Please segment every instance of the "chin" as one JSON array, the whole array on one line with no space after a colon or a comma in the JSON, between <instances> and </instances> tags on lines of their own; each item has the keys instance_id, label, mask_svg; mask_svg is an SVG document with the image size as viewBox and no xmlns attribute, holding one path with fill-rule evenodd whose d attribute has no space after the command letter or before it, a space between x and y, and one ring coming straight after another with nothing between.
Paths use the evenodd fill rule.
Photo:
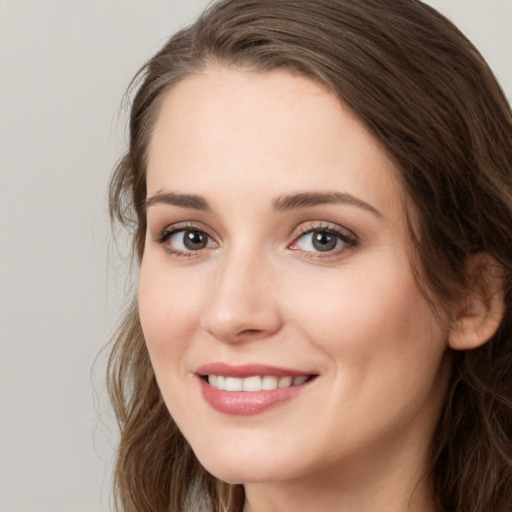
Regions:
<instances>
[{"instance_id":1,"label":"chin","mask_svg":"<svg viewBox=\"0 0 512 512\"><path fill-rule=\"evenodd\" d=\"M247 456L247 454L235 453L229 450L223 451L217 450L214 454L211 452L205 455L198 453L195 454L199 461L208 472L217 478L230 484L238 484L275 481L285 479L292 475L287 475L287 472L282 470L281 465L269 454L260 452L258 458Z\"/></svg>"}]
</instances>

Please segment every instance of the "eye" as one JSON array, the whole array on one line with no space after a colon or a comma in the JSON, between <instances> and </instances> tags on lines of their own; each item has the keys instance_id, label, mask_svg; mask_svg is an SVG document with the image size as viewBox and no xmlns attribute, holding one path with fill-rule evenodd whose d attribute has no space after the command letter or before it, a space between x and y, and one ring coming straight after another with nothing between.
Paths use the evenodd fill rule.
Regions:
<instances>
[{"instance_id":1,"label":"eye","mask_svg":"<svg viewBox=\"0 0 512 512\"><path fill-rule=\"evenodd\" d=\"M298 239L295 245L301 250L309 252L311 251L326 252L334 250L342 246L343 241L335 234L331 232L323 230L316 230L304 234Z\"/></svg>"},{"instance_id":2,"label":"eye","mask_svg":"<svg viewBox=\"0 0 512 512\"><path fill-rule=\"evenodd\" d=\"M290 248L309 253L325 253L342 251L350 248L356 246L356 239L342 232L332 228L316 228L307 230L297 238Z\"/></svg>"},{"instance_id":3,"label":"eye","mask_svg":"<svg viewBox=\"0 0 512 512\"><path fill-rule=\"evenodd\" d=\"M156 240L157 243L164 245L167 251L173 254L180 255L184 255L203 250L204 249L217 246L216 242L204 231L196 228L189 228L185 229L165 230Z\"/></svg>"},{"instance_id":4,"label":"eye","mask_svg":"<svg viewBox=\"0 0 512 512\"><path fill-rule=\"evenodd\" d=\"M185 250L195 251L203 249L208 246L208 235L202 231L196 230L182 230L174 233L168 238L169 244L178 250Z\"/></svg>"}]
</instances>

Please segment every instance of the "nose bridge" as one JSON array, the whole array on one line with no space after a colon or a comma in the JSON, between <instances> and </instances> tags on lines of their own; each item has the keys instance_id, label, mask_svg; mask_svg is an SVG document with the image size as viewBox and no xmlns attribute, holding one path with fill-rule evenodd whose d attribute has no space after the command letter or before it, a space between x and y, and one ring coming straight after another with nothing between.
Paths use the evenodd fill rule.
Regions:
<instances>
[{"instance_id":1,"label":"nose bridge","mask_svg":"<svg viewBox=\"0 0 512 512\"><path fill-rule=\"evenodd\" d=\"M229 249L217 264L216 274L206 310L204 320L204 328L217 338L228 342L267 336L279 329L280 322L279 309L273 289L275 285L273 264L263 250L258 250L251 244L242 243Z\"/></svg>"}]
</instances>

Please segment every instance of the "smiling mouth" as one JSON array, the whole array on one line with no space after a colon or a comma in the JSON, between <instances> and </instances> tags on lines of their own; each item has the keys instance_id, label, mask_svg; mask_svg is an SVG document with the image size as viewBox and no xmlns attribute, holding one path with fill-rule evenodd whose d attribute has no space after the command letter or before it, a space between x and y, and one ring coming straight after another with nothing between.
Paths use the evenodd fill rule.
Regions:
<instances>
[{"instance_id":1,"label":"smiling mouth","mask_svg":"<svg viewBox=\"0 0 512 512\"><path fill-rule=\"evenodd\" d=\"M248 392L253 392L270 391L278 389L284 389L301 385L311 380L316 377L315 375L285 376L274 376L270 375L258 376L251 376L243 378L219 375L203 375L202 378L212 387L224 391L239 392L243 391Z\"/></svg>"},{"instance_id":2,"label":"smiling mouth","mask_svg":"<svg viewBox=\"0 0 512 512\"><path fill-rule=\"evenodd\" d=\"M319 377L319 374L310 374L298 370L258 364L232 365L221 363L212 363L199 368L196 374L200 382L202 395L207 404L220 413L237 416L250 416L262 413L283 403L290 401L310 388L310 384Z\"/></svg>"}]
</instances>

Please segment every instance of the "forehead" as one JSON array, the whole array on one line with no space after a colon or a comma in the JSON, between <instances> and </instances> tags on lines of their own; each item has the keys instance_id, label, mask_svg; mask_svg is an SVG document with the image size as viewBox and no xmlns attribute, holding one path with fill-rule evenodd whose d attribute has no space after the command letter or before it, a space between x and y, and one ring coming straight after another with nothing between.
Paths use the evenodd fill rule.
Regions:
<instances>
[{"instance_id":1,"label":"forehead","mask_svg":"<svg viewBox=\"0 0 512 512\"><path fill-rule=\"evenodd\" d=\"M165 97L156 120L149 147L147 172L148 196L164 188L186 192L192 186L198 194L207 194L218 189L218 184L223 183L232 191L235 186L241 196L254 197L256 190L269 195L277 195L283 192L280 188L295 189L327 189L363 195L365 200L396 209L401 191L396 179L397 167L379 142L346 106L330 90L308 78L285 71L262 72L215 68L187 78L175 86Z\"/></svg>"}]
</instances>

